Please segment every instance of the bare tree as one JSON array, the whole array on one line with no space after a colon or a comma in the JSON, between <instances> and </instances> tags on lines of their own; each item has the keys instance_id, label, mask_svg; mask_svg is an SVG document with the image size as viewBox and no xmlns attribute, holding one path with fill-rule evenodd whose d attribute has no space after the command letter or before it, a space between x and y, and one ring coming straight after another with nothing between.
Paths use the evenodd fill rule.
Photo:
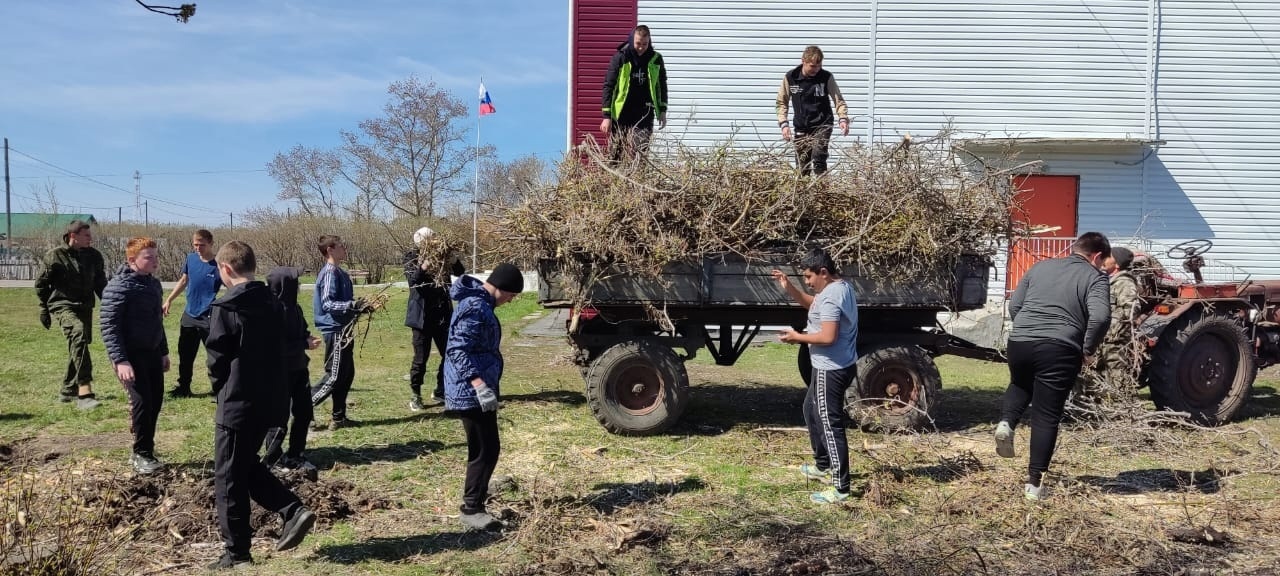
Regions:
<instances>
[{"instance_id":1,"label":"bare tree","mask_svg":"<svg viewBox=\"0 0 1280 576\"><path fill-rule=\"evenodd\" d=\"M384 107L384 116L359 123L359 132L343 131L344 175L367 198L376 198L388 204L396 213L419 218L432 215L437 199L460 191L466 182L466 169L472 161L492 155L492 147L477 148L466 144L466 120L469 116L469 108L432 82L423 82L414 77L392 83L387 90L391 98Z\"/></svg>"},{"instance_id":2,"label":"bare tree","mask_svg":"<svg viewBox=\"0 0 1280 576\"><path fill-rule=\"evenodd\" d=\"M35 204L35 212L43 214L55 215L59 214L60 205L56 191L56 184L52 178L46 180L43 185L29 184L28 189L31 194Z\"/></svg>"},{"instance_id":3,"label":"bare tree","mask_svg":"<svg viewBox=\"0 0 1280 576\"><path fill-rule=\"evenodd\" d=\"M335 216L339 202L335 185L343 175L342 159L337 152L297 145L285 153L278 153L267 166L268 172L280 187L277 199L296 202L303 213L308 216Z\"/></svg>"},{"instance_id":4,"label":"bare tree","mask_svg":"<svg viewBox=\"0 0 1280 576\"><path fill-rule=\"evenodd\" d=\"M549 176L549 170L545 162L533 155L528 155L506 162L495 160L482 161L479 173L479 188L478 199L481 203L498 206L512 206L518 204L528 191L532 190L546 181Z\"/></svg>"},{"instance_id":5,"label":"bare tree","mask_svg":"<svg viewBox=\"0 0 1280 576\"><path fill-rule=\"evenodd\" d=\"M150 11L174 17L179 23L187 23L192 16L194 16L196 9L196 3L187 4L183 4L177 7L168 6L150 5L145 3L140 0L134 0L141 6Z\"/></svg>"}]
</instances>

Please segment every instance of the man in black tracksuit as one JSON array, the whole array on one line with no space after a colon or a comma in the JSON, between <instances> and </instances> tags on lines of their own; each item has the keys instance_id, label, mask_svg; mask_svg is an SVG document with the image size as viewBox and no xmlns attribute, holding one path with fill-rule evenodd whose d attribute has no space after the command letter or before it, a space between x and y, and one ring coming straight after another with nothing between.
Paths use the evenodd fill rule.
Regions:
<instances>
[{"instance_id":1,"label":"man in black tracksuit","mask_svg":"<svg viewBox=\"0 0 1280 576\"><path fill-rule=\"evenodd\" d=\"M404 255L404 274L409 287L409 298L406 313L405 325L411 329L414 354L409 372L412 397L408 405L411 411L421 411L424 407L421 394L427 362L433 342L442 360L436 372L436 380L432 395L433 400L443 403L444 393L443 357L445 353L453 304L448 293L450 282L448 278L436 279L431 271L437 263L421 258L419 250L415 248ZM414 245L419 245L434 233L429 227L423 227L413 234ZM454 276L461 276L465 271L461 262L455 259L449 272Z\"/></svg>"},{"instance_id":2,"label":"man in black tracksuit","mask_svg":"<svg viewBox=\"0 0 1280 576\"><path fill-rule=\"evenodd\" d=\"M801 65L786 73L776 98L777 117L784 140L794 140L798 167L804 175L825 173L827 169L828 149L834 119L838 116L842 135L848 136L847 105L831 73L822 69L823 53L818 46L809 46L803 52ZM794 134L788 123L788 107L792 108L794 120ZM834 114L830 103L835 102Z\"/></svg>"},{"instance_id":3,"label":"man in black tracksuit","mask_svg":"<svg viewBox=\"0 0 1280 576\"><path fill-rule=\"evenodd\" d=\"M163 373L169 369L170 361L162 310L162 287L153 274L158 266L156 242L149 238L132 238L126 246L126 261L107 284L103 293L100 313L103 342L118 378L127 391L130 401L131 430L134 435L130 463L138 474L152 474L163 466L154 456L156 426L163 399Z\"/></svg>"},{"instance_id":4,"label":"man in black tracksuit","mask_svg":"<svg viewBox=\"0 0 1280 576\"><path fill-rule=\"evenodd\" d=\"M599 130L609 135L609 159L616 163L625 156L629 161L644 157L647 151L656 118L659 128L665 128L668 103L666 69L661 55L652 49L650 32L648 26L640 25L635 28L627 42L619 45L617 51L612 57L605 77L602 95L602 112L604 117Z\"/></svg>"},{"instance_id":5,"label":"man in black tracksuit","mask_svg":"<svg viewBox=\"0 0 1280 576\"><path fill-rule=\"evenodd\" d=\"M1006 459L1014 456L1014 430L1028 406L1032 405L1030 452L1027 483L1024 488L1024 498L1035 501L1042 498L1042 479L1052 457L1065 404L1084 362L1090 361L1106 333L1110 319L1109 279L1099 268L1112 251L1108 239L1098 232L1087 232L1074 241L1071 256L1042 261L1034 265L1019 282L1008 304L1013 324L1007 351L1010 383L1004 395L1002 416L995 433L997 453Z\"/></svg>"},{"instance_id":6,"label":"man in black tracksuit","mask_svg":"<svg viewBox=\"0 0 1280 576\"><path fill-rule=\"evenodd\" d=\"M268 273L267 282L272 294L281 306L281 326L284 333L284 354L292 420L287 429L288 447L284 448L286 430L284 426L269 428L262 462L268 466L279 464L283 469L315 469L304 457L308 429L314 418L314 410L311 400L307 350L319 347L320 340L309 333L307 322L298 303L300 269L292 267L276 267Z\"/></svg>"},{"instance_id":7,"label":"man in black tracksuit","mask_svg":"<svg viewBox=\"0 0 1280 576\"><path fill-rule=\"evenodd\" d=\"M242 242L232 241L222 247L215 256L223 284L229 288L211 307L209 336L206 345L210 382L217 400L214 455L215 499L221 532L226 546L223 556L209 568L226 569L253 562L250 553L252 535L250 498L264 508L279 513L284 522L275 550L286 550L297 546L314 524L315 516L269 470L257 456L269 427L283 426L288 415L289 391L286 378L285 331L281 324L283 309L265 284L254 279L256 260L252 248Z\"/></svg>"}]
</instances>

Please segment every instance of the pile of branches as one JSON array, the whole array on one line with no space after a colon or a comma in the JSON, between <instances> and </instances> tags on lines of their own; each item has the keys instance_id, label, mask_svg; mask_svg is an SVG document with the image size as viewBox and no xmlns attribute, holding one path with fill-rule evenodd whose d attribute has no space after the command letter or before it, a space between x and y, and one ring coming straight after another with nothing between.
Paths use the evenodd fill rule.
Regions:
<instances>
[{"instance_id":1,"label":"pile of branches","mask_svg":"<svg viewBox=\"0 0 1280 576\"><path fill-rule=\"evenodd\" d=\"M668 264L708 254L738 254L750 260L764 254L800 254L810 247L824 246L847 272L883 279L913 279L948 266L961 253L990 254L1011 236L1010 205L1014 194L1009 175L1028 166L1011 166L1010 157L993 161L955 150L949 129L933 137L887 144L855 145L843 150L831 171L820 177L803 176L795 167L790 147L735 148L731 141L711 149L676 146L652 154L642 163L620 167L610 164L593 142L583 145L583 158L573 153L560 162L557 181L531 192L522 204L505 210L503 227L519 239L522 260L554 259L564 275L566 294L580 299L603 269L622 266L630 273L657 277Z\"/></svg>"}]
</instances>

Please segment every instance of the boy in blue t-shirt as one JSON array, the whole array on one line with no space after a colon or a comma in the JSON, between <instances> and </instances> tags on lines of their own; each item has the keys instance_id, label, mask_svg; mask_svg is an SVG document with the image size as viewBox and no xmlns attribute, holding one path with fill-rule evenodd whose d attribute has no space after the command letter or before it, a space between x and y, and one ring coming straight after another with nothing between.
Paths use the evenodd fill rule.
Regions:
<instances>
[{"instance_id":1,"label":"boy in blue t-shirt","mask_svg":"<svg viewBox=\"0 0 1280 576\"><path fill-rule=\"evenodd\" d=\"M812 297L795 286L781 270L773 270L772 275L782 289L798 303L808 309L808 322L805 332L799 333L787 327L778 335L781 342L808 345L812 364L812 369L803 409L806 425L809 431L815 464L803 464L799 467L802 475L813 480L831 480L832 488L811 494L811 500L817 503L834 503L850 498L849 460L845 424L844 400L847 389L855 382L857 353L856 349L858 317L855 294L852 285L841 278L835 262L825 250L815 248L801 262L805 284L817 294Z\"/></svg>"},{"instance_id":2,"label":"boy in blue t-shirt","mask_svg":"<svg viewBox=\"0 0 1280 576\"><path fill-rule=\"evenodd\" d=\"M208 339L210 306L222 285L212 245L213 239L212 233L204 228L193 233L192 244L194 251L187 256L178 282L162 306L163 315L168 316L171 306L177 295L185 289L186 301L184 312L181 318L178 345L178 374L175 388L169 392L172 397L190 396L194 361L200 346Z\"/></svg>"}]
</instances>

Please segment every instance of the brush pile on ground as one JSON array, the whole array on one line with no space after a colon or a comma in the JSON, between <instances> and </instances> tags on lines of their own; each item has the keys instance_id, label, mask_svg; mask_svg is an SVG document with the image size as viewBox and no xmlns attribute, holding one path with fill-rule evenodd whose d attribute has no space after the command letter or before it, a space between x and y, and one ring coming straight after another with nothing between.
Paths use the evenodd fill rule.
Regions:
<instances>
[{"instance_id":1,"label":"brush pile on ground","mask_svg":"<svg viewBox=\"0 0 1280 576\"><path fill-rule=\"evenodd\" d=\"M796 171L789 147L735 149L728 143L712 149L672 148L637 165L610 166L593 144L585 147L585 161L572 154L561 163L557 181L530 193L522 204L506 210L502 227L519 239L523 260L554 259L566 276L566 293L580 297L604 268L623 266L628 272L656 277L668 264L706 254L731 253L750 258L767 253L801 254L807 247L825 246L843 267L856 266L857 273L882 279L914 279L947 266L960 253L990 254L1010 233L1011 169L1003 169L953 149L948 131L934 137L881 145L857 145L844 150L828 174L809 178Z\"/></svg>"}]
</instances>

